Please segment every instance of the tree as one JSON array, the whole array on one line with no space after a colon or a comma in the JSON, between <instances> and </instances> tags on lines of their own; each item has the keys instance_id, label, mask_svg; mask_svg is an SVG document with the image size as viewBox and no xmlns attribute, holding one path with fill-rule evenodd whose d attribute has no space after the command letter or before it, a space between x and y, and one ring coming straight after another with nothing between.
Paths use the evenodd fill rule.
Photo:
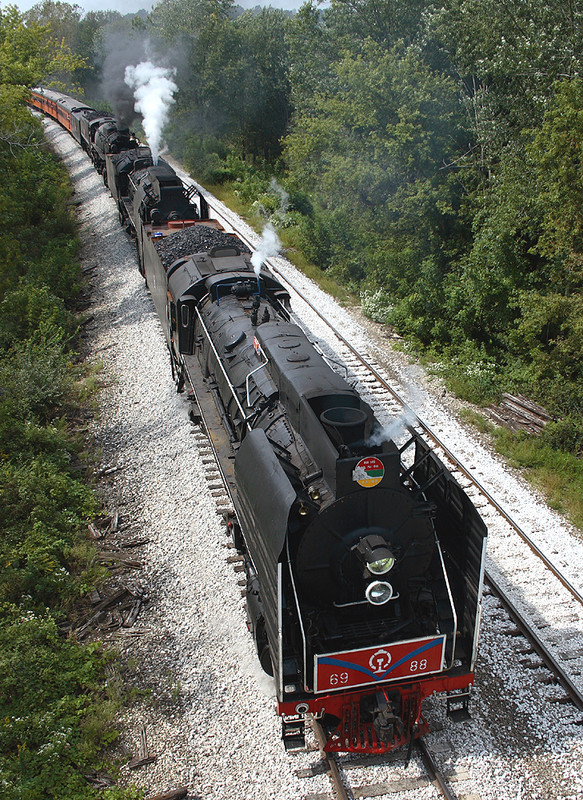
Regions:
<instances>
[{"instance_id":1,"label":"tree","mask_svg":"<svg viewBox=\"0 0 583 800\"><path fill-rule=\"evenodd\" d=\"M330 7L325 13L326 23L335 31L335 38L343 35L349 41L362 42L369 38L383 47L389 48L399 41L409 44L413 42L417 36L423 13L430 5L426 0L331 0Z\"/></svg>"},{"instance_id":2,"label":"tree","mask_svg":"<svg viewBox=\"0 0 583 800\"><path fill-rule=\"evenodd\" d=\"M64 41L55 40L48 25L42 25L35 22L26 23L23 15L19 13L15 6L8 6L4 9L0 9L0 84L27 87L31 87L43 82L47 84L55 84L84 63L83 59L74 55Z\"/></svg>"},{"instance_id":3,"label":"tree","mask_svg":"<svg viewBox=\"0 0 583 800\"><path fill-rule=\"evenodd\" d=\"M583 79L572 79L555 83L555 94L541 127L535 134L528 150L528 155L533 175L533 187L540 220L540 234L535 249L550 265L545 277L552 283L554 290L568 296L583 289Z\"/></svg>"},{"instance_id":4,"label":"tree","mask_svg":"<svg viewBox=\"0 0 583 800\"><path fill-rule=\"evenodd\" d=\"M339 242L332 250L331 261L356 258L360 265L360 276L402 292L413 289L419 278L419 265L424 261L429 272L445 268L444 246L452 248L458 235L456 217L462 191L456 175L455 156L463 130L455 84L445 76L433 73L425 64L417 48L397 44L389 51L368 39L359 55L346 54L334 69L335 86L328 85L312 99L310 113L298 113L286 142L285 154L293 181L314 194L325 215L330 216L329 236Z\"/></svg>"},{"instance_id":5,"label":"tree","mask_svg":"<svg viewBox=\"0 0 583 800\"><path fill-rule=\"evenodd\" d=\"M241 76L240 92L241 96L241 113L238 136L242 148L242 152L272 160L281 152L280 140L286 132L290 113L290 90L288 78L289 62L285 43L286 18L284 12L264 7L259 13L246 12L234 23L242 36L241 61L238 71Z\"/></svg>"},{"instance_id":6,"label":"tree","mask_svg":"<svg viewBox=\"0 0 583 800\"><path fill-rule=\"evenodd\" d=\"M78 43L81 18L84 10L78 4L70 5L60 0L42 0L23 15L26 23L50 28L52 35L56 41L64 41L72 51L78 52Z\"/></svg>"}]
</instances>

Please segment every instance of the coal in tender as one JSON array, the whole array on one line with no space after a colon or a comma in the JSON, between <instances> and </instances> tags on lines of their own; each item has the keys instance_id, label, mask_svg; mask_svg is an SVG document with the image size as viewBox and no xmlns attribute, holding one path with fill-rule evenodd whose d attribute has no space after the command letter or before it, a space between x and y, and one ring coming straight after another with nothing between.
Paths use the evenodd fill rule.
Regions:
<instances>
[{"instance_id":1,"label":"coal in tender","mask_svg":"<svg viewBox=\"0 0 583 800\"><path fill-rule=\"evenodd\" d=\"M199 252L208 252L213 248L219 246L236 246L242 253L251 253L250 249L235 236L216 229L203 224L198 224L192 227L184 229L179 229L167 236L153 239L157 251L166 270L177 260Z\"/></svg>"}]
</instances>

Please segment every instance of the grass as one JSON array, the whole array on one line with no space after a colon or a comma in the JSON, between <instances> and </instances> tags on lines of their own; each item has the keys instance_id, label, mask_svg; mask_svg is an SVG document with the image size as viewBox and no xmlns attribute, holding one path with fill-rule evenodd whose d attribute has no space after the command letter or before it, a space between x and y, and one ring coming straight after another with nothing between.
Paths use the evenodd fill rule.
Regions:
<instances>
[{"instance_id":1,"label":"grass","mask_svg":"<svg viewBox=\"0 0 583 800\"><path fill-rule=\"evenodd\" d=\"M529 434L515 432L495 425L482 414L471 409L466 409L460 412L460 417L481 432L489 437L493 447L513 467L520 470L524 478L544 496L549 506L567 518L572 524L583 532L583 460L573 455L559 451L541 442L540 438Z\"/></svg>"},{"instance_id":2,"label":"grass","mask_svg":"<svg viewBox=\"0 0 583 800\"><path fill-rule=\"evenodd\" d=\"M493 434L497 450L508 460L511 465L521 470L527 480L545 496L550 507L567 517L576 527L583 531L583 460L573 455L556 450L540 442L537 437L524 434L518 434L498 427Z\"/></svg>"}]
</instances>

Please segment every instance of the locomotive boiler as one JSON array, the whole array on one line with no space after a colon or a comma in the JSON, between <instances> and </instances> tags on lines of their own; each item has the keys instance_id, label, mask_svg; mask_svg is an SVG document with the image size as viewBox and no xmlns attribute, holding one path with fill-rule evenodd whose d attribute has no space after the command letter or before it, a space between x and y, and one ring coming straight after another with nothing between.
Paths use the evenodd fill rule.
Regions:
<instances>
[{"instance_id":1,"label":"locomotive boiler","mask_svg":"<svg viewBox=\"0 0 583 800\"><path fill-rule=\"evenodd\" d=\"M106 155L118 153L137 147L138 142L125 125L120 124L113 114L96 110L71 97L49 89L39 87L31 90L28 101L31 106L42 111L56 120L67 129L88 154L98 172L103 175L107 184L107 176L105 172Z\"/></svg>"}]
</instances>

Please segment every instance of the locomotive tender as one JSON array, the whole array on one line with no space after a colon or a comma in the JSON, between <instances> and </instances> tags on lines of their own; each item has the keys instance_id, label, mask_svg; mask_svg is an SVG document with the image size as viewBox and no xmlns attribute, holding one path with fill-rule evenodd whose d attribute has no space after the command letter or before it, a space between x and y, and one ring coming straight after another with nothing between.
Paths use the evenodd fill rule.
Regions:
<instances>
[{"instance_id":1,"label":"locomotive tender","mask_svg":"<svg viewBox=\"0 0 583 800\"><path fill-rule=\"evenodd\" d=\"M208 216L208 206L199 192L186 189L166 161L154 165L147 147L105 155L108 184L122 221L136 237L139 263L163 326L178 387L190 386L236 511L228 526L245 565L248 621L263 669L273 675L286 748L302 746L306 716L320 717L328 734L327 751L385 752L409 743L428 730L421 702L434 693L445 693L449 715L462 718L467 710L476 657L487 529L467 495L419 434L409 427L407 440L399 444L384 435L370 407L350 384L333 370L293 320L287 291L268 269L254 269L247 247Z\"/></svg>"}]
</instances>

